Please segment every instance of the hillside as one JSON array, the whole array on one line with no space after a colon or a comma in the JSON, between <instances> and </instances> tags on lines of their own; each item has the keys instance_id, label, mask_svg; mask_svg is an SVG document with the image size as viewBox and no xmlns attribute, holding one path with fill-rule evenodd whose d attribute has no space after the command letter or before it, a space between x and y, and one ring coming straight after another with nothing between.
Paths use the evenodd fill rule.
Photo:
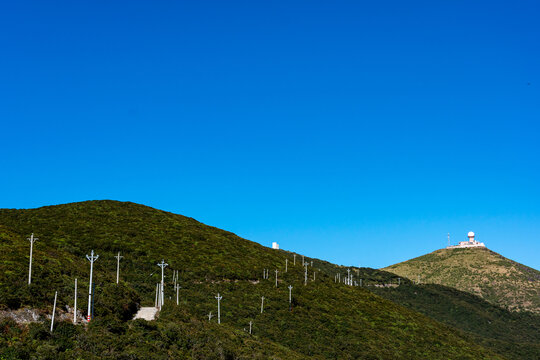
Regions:
<instances>
[{"instance_id":1,"label":"hillside","mask_svg":"<svg viewBox=\"0 0 540 360\"><path fill-rule=\"evenodd\" d=\"M59 293L57 316L68 314L73 303L73 285L75 276L79 281L79 308L86 312L89 266L85 256L93 248L100 257L95 264L95 319L87 326L71 324L69 320L56 322L54 334L49 334L47 321L20 327L9 320L3 320L0 326L0 355L7 359L24 359L34 355L42 359L102 358L129 359L191 358L198 359L269 359L340 358L392 359L431 358L493 359L504 358L469 340L461 333L426 316L382 298L363 288L334 283L334 273L340 268L313 258L309 273L317 272L316 280L303 285L304 278L299 255L295 266L291 253L269 249L225 231L202 224L190 218L131 203L108 201L92 201L24 210L0 209L0 308L7 312L22 308L38 309L42 314L50 314L55 290ZM155 284L159 281L160 271L156 264L162 258L170 265L165 269L167 301L156 322L129 321L139 305L153 305ZM28 244L26 237L33 232L40 239L35 243L32 284L27 286ZM211 311L216 314L216 294L223 295L221 325L216 324L215 317L209 322L206 315ZM180 271L180 306L176 305L171 283L173 270ZM115 285L116 251L122 251L120 285ZM292 284L292 312L288 307L288 284ZM270 269L270 279L262 280L263 267ZM275 287L274 269L278 269L279 287ZM244 331L249 325L253 320L253 335ZM261 296L265 297L264 313L260 313ZM289 259L289 269L285 274L285 259Z\"/></svg>"},{"instance_id":2,"label":"hillside","mask_svg":"<svg viewBox=\"0 0 540 360\"><path fill-rule=\"evenodd\" d=\"M376 287L370 288L371 291L385 298L422 313L436 320L465 332L467 337L487 347L495 350L509 359L540 359L540 316L529 312L512 312L487 302L481 298L466 292L436 284L413 285L409 283L405 283L398 287Z\"/></svg>"},{"instance_id":3,"label":"hillside","mask_svg":"<svg viewBox=\"0 0 540 360\"><path fill-rule=\"evenodd\" d=\"M513 312L490 303L475 295L449 287L435 284L415 284L410 280L389 272L367 268L352 268L356 279L362 279L363 286L370 291L380 296L411 309L422 313L438 321L458 329L463 332L466 337L489 348L510 359L540 359L540 315L529 312ZM342 273L346 270L340 269Z\"/></svg>"},{"instance_id":4,"label":"hillside","mask_svg":"<svg viewBox=\"0 0 540 360\"><path fill-rule=\"evenodd\" d=\"M474 294L493 304L515 311L529 311L540 315L540 271L528 267L506 258L486 248L464 248L460 249L443 249L400 263L388 267L384 270L415 280L420 276L421 282L444 285Z\"/></svg>"}]
</instances>

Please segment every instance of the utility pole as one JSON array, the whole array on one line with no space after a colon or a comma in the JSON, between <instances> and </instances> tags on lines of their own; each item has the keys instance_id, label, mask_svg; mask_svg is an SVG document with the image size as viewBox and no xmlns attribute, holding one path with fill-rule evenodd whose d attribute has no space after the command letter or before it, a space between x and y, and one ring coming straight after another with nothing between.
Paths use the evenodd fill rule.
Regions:
<instances>
[{"instance_id":1,"label":"utility pole","mask_svg":"<svg viewBox=\"0 0 540 360\"><path fill-rule=\"evenodd\" d=\"M117 253L119 254L114 257L117 258L117 271L116 284L120 283L119 282L119 267L120 259L124 257L122 256L120 256L120 252Z\"/></svg>"},{"instance_id":2,"label":"utility pole","mask_svg":"<svg viewBox=\"0 0 540 360\"><path fill-rule=\"evenodd\" d=\"M278 283L278 271L276 268L275 273L275 286L277 289Z\"/></svg>"},{"instance_id":3,"label":"utility pole","mask_svg":"<svg viewBox=\"0 0 540 360\"><path fill-rule=\"evenodd\" d=\"M262 296L261 299L261 313L263 313L264 305L264 296Z\"/></svg>"},{"instance_id":4,"label":"utility pole","mask_svg":"<svg viewBox=\"0 0 540 360\"><path fill-rule=\"evenodd\" d=\"M158 283L157 285L158 289L158 307L160 311L162 307L164 302L163 288L161 284L162 283Z\"/></svg>"},{"instance_id":5,"label":"utility pole","mask_svg":"<svg viewBox=\"0 0 540 360\"><path fill-rule=\"evenodd\" d=\"M162 262L157 264L161 269L161 292L160 290L161 294L161 304L160 309L164 302L164 268L168 266L168 264L164 262L163 258L162 261Z\"/></svg>"},{"instance_id":6,"label":"utility pole","mask_svg":"<svg viewBox=\"0 0 540 360\"><path fill-rule=\"evenodd\" d=\"M73 323L76 324L77 304L77 278L75 278L75 286L74 303L74 312Z\"/></svg>"},{"instance_id":7,"label":"utility pole","mask_svg":"<svg viewBox=\"0 0 540 360\"><path fill-rule=\"evenodd\" d=\"M296 254L293 254L293 265L295 265Z\"/></svg>"},{"instance_id":8,"label":"utility pole","mask_svg":"<svg viewBox=\"0 0 540 360\"><path fill-rule=\"evenodd\" d=\"M317 280L316 279L316 272L314 269L313 276L313 281Z\"/></svg>"},{"instance_id":9,"label":"utility pole","mask_svg":"<svg viewBox=\"0 0 540 360\"><path fill-rule=\"evenodd\" d=\"M175 283L176 297L176 302L178 306L179 304L179 290L181 286L177 283L176 285Z\"/></svg>"},{"instance_id":10,"label":"utility pole","mask_svg":"<svg viewBox=\"0 0 540 360\"><path fill-rule=\"evenodd\" d=\"M222 298L222 295L221 297L219 293L218 294L215 298L217 299L218 303L218 324L220 324L220 302Z\"/></svg>"},{"instance_id":11,"label":"utility pole","mask_svg":"<svg viewBox=\"0 0 540 360\"><path fill-rule=\"evenodd\" d=\"M249 326L250 326L249 329L249 333L251 336L252 332L252 322L250 319Z\"/></svg>"},{"instance_id":12,"label":"utility pole","mask_svg":"<svg viewBox=\"0 0 540 360\"><path fill-rule=\"evenodd\" d=\"M86 257L90 262L91 265L90 270L90 274L89 293L88 310L87 319L88 323L92 318L91 308L92 300L92 291L93 285L92 287L93 269L93 264L99 257L99 255L94 255L94 250L91 250L91 255L86 255Z\"/></svg>"},{"instance_id":13,"label":"utility pole","mask_svg":"<svg viewBox=\"0 0 540 360\"><path fill-rule=\"evenodd\" d=\"M304 285L307 285L307 263L305 263L305 281Z\"/></svg>"},{"instance_id":14,"label":"utility pole","mask_svg":"<svg viewBox=\"0 0 540 360\"><path fill-rule=\"evenodd\" d=\"M160 310L164 303L164 287L163 282L160 286L160 300L161 298L160 305Z\"/></svg>"},{"instance_id":15,"label":"utility pole","mask_svg":"<svg viewBox=\"0 0 540 360\"><path fill-rule=\"evenodd\" d=\"M292 311L292 290L293 286L291 285L288 286L289 292L289 311Z\"/></svg>"},{"instance_id":16,"label":"utility pole","mask_svg":"<svg viewBox=\"0 0 540 360\"><path fill-rule=\"evenodd\" d=\"M398 278L398 286L400 286L401 280L402 279Z\"/></svg>"},{"instance_id":17,"label":"utility pole","mask_svg":"<svg viewBox=\"0 0 540 360\"><path fill-rule=\"evenodd\" d=\"M349 285L350 285L350 269L347 269L347 274L348 272L347 276L347 280L346 284Z\"/></svg>"},{"instance_id":18,"label":"utility pole","mask_svg":"<svg viewBox=\"0 0 540 360\"><path fill-rule=\"evenodd\" d=\"M94 311L95 297L95 284L93 284L92 291L93 295L92 298L91 317L93 320L94 315Z\"/></svg>"},{"instance_id":19,"label":"utility pole","mask_svg":"<svg viewBox=\"0 0 540 360\"><path fill-rule=\"evenodd\" d=\"M29 266L29 270L28 285L32 284L31 283L31 277L32 265L33 247L33 243L38 240L38 238L34 238L34 234L32 233L30 238L26 238L30 241L30 253Z\"/></svg>"},{"instance_id":20,"label":"utility pole","mask_svg":"<svg viewBox=\"0 0 540 360\"><path fill-rule=\"evenodd\" d=\"M158 299L159 295L159 283L157 283L156 286L156 290L155 303L155 307L159 309Z\"/></svg>"},{"instance_id":21,"label":"utility pole","mask_svg":"<svg viewBox=\"0 0 540 360\"><path fill-rule=\"evenodd\" d=\"M302 264L305 265L304 259L304 255L302 255Z\"/></svg>"},{"instance_id":22,"label":"utility pole","mask_svg":"<svg viewBox=\"0 0 540 360\"><path fill-rule=\"evenodd\" d=\"M50 331L52 334L53 328L55 315L55 311L57 298L57 291L55 291L55 296L53 308L51 323Z\"/></svg>"},{"instance_id":23,"label":"utility pole","mask_svg":"<svg viewBox=\"0 0 540 360\"><path fill-rule=\"evenodd\" d=\"M288 265L288 259L285 259L285 265L286 265L285 269L285 273L287 273Z\"/></svg>"}]
</instances>

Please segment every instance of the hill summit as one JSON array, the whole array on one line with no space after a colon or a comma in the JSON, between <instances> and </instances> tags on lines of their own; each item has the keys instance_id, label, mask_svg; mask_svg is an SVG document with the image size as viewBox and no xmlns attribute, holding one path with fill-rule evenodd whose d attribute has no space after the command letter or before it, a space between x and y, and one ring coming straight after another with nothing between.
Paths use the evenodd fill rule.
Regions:
<instances>
[{"instance_id":1,"label":"hill summit","mask_svg":"<svg viewBox=\"0 0 540 360\"><path fill-rule=\"evenodd\" d=\"M443 285L471 293L481 297L487 301L513 311L530 311L534 313L540 313L540 271L531 268L506 258L499 254L484 247L463 247L442 249L410 260L386 267L384 270L415 280L419 279L423 283L431 283Z\"/></svg>"}]
</instances>

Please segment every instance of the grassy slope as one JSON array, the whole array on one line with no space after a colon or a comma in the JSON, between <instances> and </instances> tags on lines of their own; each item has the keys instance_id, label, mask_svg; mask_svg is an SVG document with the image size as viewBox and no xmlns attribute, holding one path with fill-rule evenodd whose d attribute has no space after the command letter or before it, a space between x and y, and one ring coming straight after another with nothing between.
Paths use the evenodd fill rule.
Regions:
<instances>
[{"instance_id":1,"label":"grassy slope","mask_svg":"<svg viewBox=\"0 0 540 360\"><path fill-rule=\"evenodd\" d=\"M390 272L367 268L354 268L353 273L356 279L362 279L364 287L380 296L404 306L420 312L438 321L463 331L467 337L492 349L510 359L540 359L540 315L529 312L513 312L490 303L479 297L469 293L445 286L434 284L415 285L408 278L401 278L399 282L401 286L397 286L399 276ZM345 273L346 269L341 269L341 273Z\"/></svg>"},{"instance_id":2,"label":"grassy slope","mask_svg":"<svg viewBox=\"0 0 540 360\"><path fill-rule=\"evenodd\" d=\"M499 353L510 359L540 359L540 316L527 312L512 312L489 303L474 295L441 285L427 284L418 286L407 283L397 288L372 288L371 290L381 296L402 305L420 312L432 318L466 332L468 336L487 347L494 349Z\"/></svg>"},{"instance_id":3,"label":"grassy slope","mask_svg":"<svg viewBox=\"0 0 540 360\"><path fill-rule=\"evenodd\" d=\"M416 279L419 274L422 282L439 284L465 291L477 295L494 304L513 310L525 310L540 314L540 271L525 266L508 259L488 249L476 248L468 249L442 249L426 255L390 266L384 269L404 277Z\"/></svg>"},{"instance_id":4,"label":"grassy slope","mask_svg":"<svg viewBox=\"0 0 540 360\"><path fill-rule=\"evenodd\" d=\"M95 263L96 301L96 319L87 330L66 323L60 324L52 336L45 331L46 324L37 324L22 330L8 322L3 322L0 340L6 358L39 354L39 358L159 358L163 356L193 358L352 358L384 359L397 358L465 359L500 358L489 351L465 339L451 329L427 317L377 296L364 289L343 286L332 281L335 268L331 264L313 259L315 270L320 269L316 281L303 285L303 272L299 261L284 274L285 258L293 259L289 253L266 248L225 231L204 225L192 219L134 204L109 201L96 201L26 210L0 210L0 306L6 308L26 306L50 311L54 291L59 290L58 306L61 311L73 302L73 278L78 277L80 290L87 288L89 264L83 256L94 248L101 258ZM138 304L152 305L155 285L159 278L159 269L155 264L163 258L171 265L166 269L167 295L172 296L171 270L179 270L182 286L180 307L168 300L157 322L127 322ZM40 238L35 247L32 286L26 286L28 242L24 239L32 231ZM222 326L205 321L205 314L216 311L216 292L223 294ZM121 285L114 285L116 261L113 256L119 250L123 253ZM263 268L280 269L279 288L275 289L273 276L268 280L261 280ZM293 312L288 312L288 284L293 284ZM251 319L254 323L254 335L250 336L242 331ZM265 295L265 312L260 315L260 298ZM79 303L85 309L85 291L81 290Z\"/></svg>"}]
</instances>

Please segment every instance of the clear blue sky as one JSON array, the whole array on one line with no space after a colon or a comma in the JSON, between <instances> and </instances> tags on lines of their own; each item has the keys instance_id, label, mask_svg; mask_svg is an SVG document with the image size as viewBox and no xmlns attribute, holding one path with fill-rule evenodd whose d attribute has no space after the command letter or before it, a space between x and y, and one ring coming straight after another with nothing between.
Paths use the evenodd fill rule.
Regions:
<instances>
[{"instance_id":1,"label":"clear blue sky","mask_svg":"<svg viewBox=\"0 0 540 360\"><path fill-rule=\"evenodd\" d=\"M0 7L0 118L1 124L0 207L24 208L92 199L129 200L189 216L268 246L275 240L284 248L342 264L382 267L444 247L448 231L455 243L472 230L494 251L540 269L540 4L536 1L150 1L4 1Z\"/></svg>"}]
</instances>

